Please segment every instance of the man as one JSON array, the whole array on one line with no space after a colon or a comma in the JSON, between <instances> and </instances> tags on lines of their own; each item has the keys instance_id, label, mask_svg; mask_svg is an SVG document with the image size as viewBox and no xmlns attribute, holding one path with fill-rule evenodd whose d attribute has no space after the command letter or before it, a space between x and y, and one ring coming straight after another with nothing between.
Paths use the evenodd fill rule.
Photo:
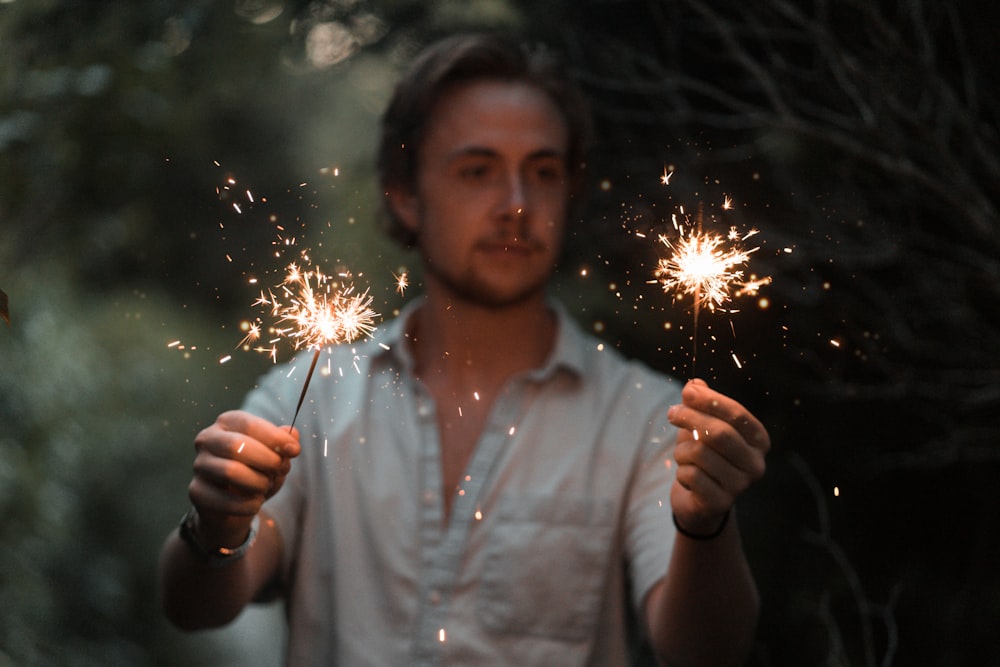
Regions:
<instances>
[{"instance_id":1,"label":"man","mask_svg":"<svg viewBox=\"0 0 1000 667\"><path fill-rule=\"evenodd\" d=\"M696 379L683 387L596 344L546 294L582 169L587 122L579 96L546 52L530 51L493 36L462 36L439 43L414 62L386 111L378 164L395 237L418 246L425 268L425 294L366 344L331 349L331 365L342 370L314 380L298 431L284 427L301 385L278 368L249 395L242 411L227 412L198 435L190 498L194 508L163 548L160 577L167 615L182 628L212 627L231 621L248 602L277 593L286 596L289 628L287 658L294 665L615 665L628 663L637 626L664 665L738 665L749 651L757 616L757 593L741 547L733 501L763 473L769 434L747 410Z\"/></svg>"}]
</instances>

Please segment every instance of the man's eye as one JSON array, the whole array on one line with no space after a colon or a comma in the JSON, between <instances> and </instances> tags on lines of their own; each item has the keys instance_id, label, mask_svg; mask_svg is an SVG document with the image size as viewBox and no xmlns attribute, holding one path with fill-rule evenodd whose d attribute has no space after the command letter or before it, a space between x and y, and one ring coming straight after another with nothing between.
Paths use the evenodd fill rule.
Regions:
<instances>
[{"instance_id":1,"label":"man's eye","mask_svg":"<svg viewBox=\"0 0 1000 667\"><path fill-rule=\"evenodd\" d=\"M564 170L561 165L541 165L535 168L535 175L538 180L545 182L561 181L565 176Z\"/></svg>"},{"instance_id":2,"label":"man's eye","mask_svg":"<svg viewBox=\"0 0 1000 667\"><path fill-rule=\"evenodd\" d=\"M490 165L480 164L462 166L459 170L459 174L463 179L476 180L486 178L490 172Z\"/></svg>"}]
</instances>

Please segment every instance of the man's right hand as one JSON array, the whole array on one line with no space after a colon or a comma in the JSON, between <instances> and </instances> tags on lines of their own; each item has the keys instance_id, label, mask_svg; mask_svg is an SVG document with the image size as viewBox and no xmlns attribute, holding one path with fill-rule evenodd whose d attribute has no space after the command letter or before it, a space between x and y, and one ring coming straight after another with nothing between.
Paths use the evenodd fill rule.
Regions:
<instances>
[{"instance_id":1,"label":"man's right hand","mask_svg":"<svg viewBox=\"0 0 1000 667\"><path fill-rule=\"evenodd\" d=\"M213 424L200 432L195 440L194 476L189 486L189 497L198 513L197 531L199 540L209 548L239 545L245 538L253 518L260 510L263 503L281 488L291 467L291 459L299 455L300 449L297 431L277 425L243 411L230 411L221 414Z\"/></svg>"}]
</instances>

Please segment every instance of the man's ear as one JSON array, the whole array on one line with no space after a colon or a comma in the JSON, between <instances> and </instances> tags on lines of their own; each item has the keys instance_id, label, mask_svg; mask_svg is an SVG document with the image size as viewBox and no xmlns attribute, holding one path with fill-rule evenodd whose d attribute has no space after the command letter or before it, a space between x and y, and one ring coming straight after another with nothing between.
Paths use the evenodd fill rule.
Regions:
<instances>
[{"instance_id":1,"label":"man's ear","mask_svg":"<svg viewBox=\"0 0 1000 667\"><path fill-rule=\"evenodd\" d=\"M391 210L402 223L406 227L413 232L417 232L419 228L419 202L418 198L410 189L398 186L392 188L387 192L388 202Z\"/></svg>"}]
</instances>

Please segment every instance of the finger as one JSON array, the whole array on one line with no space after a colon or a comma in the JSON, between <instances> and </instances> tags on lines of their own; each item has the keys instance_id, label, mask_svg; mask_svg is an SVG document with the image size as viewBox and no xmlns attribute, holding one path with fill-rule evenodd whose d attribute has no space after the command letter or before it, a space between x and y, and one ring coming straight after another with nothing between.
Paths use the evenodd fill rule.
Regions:
<instances>
[{"instance_id":1,"label":"finger","mask_svg":"<svg viewBox=\"0 0 1000 667\"><path fill-rule=\"evenodd\" d=\"M670 421L681 428L677 441L678 445L689 442L695 443L700 447L712 450L727 464L754 479L763 475L764 453L748 445L742 435L732 426L726 422L684 405L671 407Z\"/></svg>"},{"instance_id":2,"label":"finger","mask_svg":"<svg viewBox=\"0 0 1000 667\"><path fill-rule=\"evenodd\" d=\"M238 462L266 474L275 474L279 469L284 459L264 444L241 433L231 432L215 427L211 427L201 432L195 439L195 448L199 455L204 454L219 458Z\"/></svg>"},{"instance_id":3,"label":"finger","mask_svg":"<svg viewBox=\"0 0 1000 667\"><path fill-rule=\"evenodd\" d=\"M242 494L265 494L273 488L275 475L279 474L280 467L276 467L273 471L263 472L236 460L217 456L207 451L202 451L196 456L193 467L196 478L200 478L220 488L232 487Z\"/></svg>"},{"instance_id":4,"label":"finger","mask_svg":"<svg viewBox=\"0 0 1000 667\"><path fill-rule=\"evenodd\" d=\"M282 470L286 459L277 454L265 445L241 433L233 433L214 426L203 430L195 439L196 461L195 472L218 478L232 477L237 480L249 473L242 472L241 468L272 478ZM234 464L229 468L228 463Z\"/></svg>"},{"instance_id":5,"label":"finger","mask_svg":"<svg viewBox=\"0 0 1000 667\"><path fill-rule=\"evenodd\" d=\"M765 452L770 449L770 439L766 429L760 421L739 402L711 389L703 380L696 379L687 383L682 391L682 401L684 405L721 420L735 428L749 445Z\"/></svg>"},{"instance_id":6,"label":"finger","mask_svg":"<svg viewBox=\"0 0 1000 667\"><path fill-rule=\"evenodd\" d=\"M253 516L260 511L264 498L261 494L246 495L238 492L233 487L223 488L211 483L205 479L195 476L189 484L189 497L193 505L198 509L199 513L216 513L222 515Z\"/></svg>"},{"instance_id":7,"label":"finger","mask_svg":"<svg viewBox=\"0 0 1000 667\"><path fill-rule=\"evenodd\" d=\"M680 441L675 450L675 460L678 465L678 478L686 488L696 489L691 480L696 476L703 476L725 494L727 500L732 500L748 488L757 477L736 466L714 449L697 441Z\"/></svg>"},{"instance_id":8,"label":"finger","mask_svg":"<svg viewBox=\"0 0 1000 667\"><path fill-rule=\"evenodd\" d=\"M238 410L224 413L220 415L216 423L226 430L244 434L266 446L281 456L296 457L300 452L298 431L276 425L264 419L243 411Z\"/></svg>"},{"instance_id":9,"label":"finger","mask_svg":"<svg viewBox=\"0 0 1000 667\"><path fill-rule=\"evenodd\" d=\"M707 494L699 494L684 487L678 480L671 487L670 496L671 508L677 522L693 533L705 535L711 534L718 530L728 512L732 510L732 503L720 498L706 498Z\"/></svg>"},{"instance_id":10,"label":"finger","mask_svg":"<svg viewBox=\"0 0 1000 667\"><path fill-rule=\"evenodd\" d=\"M683 489L682 494L685 498L685 506L690 508L690 512L698 516L708 516L725 512L734 503L734 497L730 494L714 479L697 466L691 464L677 465L675 484Z\"/></svg>"},{"instance_id":11,"label":"finger","mask_svg":"<svg viewBox=\"0 0 1000 667\"><path fill-rule=\"evenodd\" d=\"M221 458L237 460L266 474L273 475L277 473L289 456L295 456L300 452L296 434L291 434L265 421L245 413L232 412L221 415L214 424L198 434L195 441L195 446L198 451L207 451ZM274 437L279 439L276 445Z\"/></svg>"}]
</instances>

